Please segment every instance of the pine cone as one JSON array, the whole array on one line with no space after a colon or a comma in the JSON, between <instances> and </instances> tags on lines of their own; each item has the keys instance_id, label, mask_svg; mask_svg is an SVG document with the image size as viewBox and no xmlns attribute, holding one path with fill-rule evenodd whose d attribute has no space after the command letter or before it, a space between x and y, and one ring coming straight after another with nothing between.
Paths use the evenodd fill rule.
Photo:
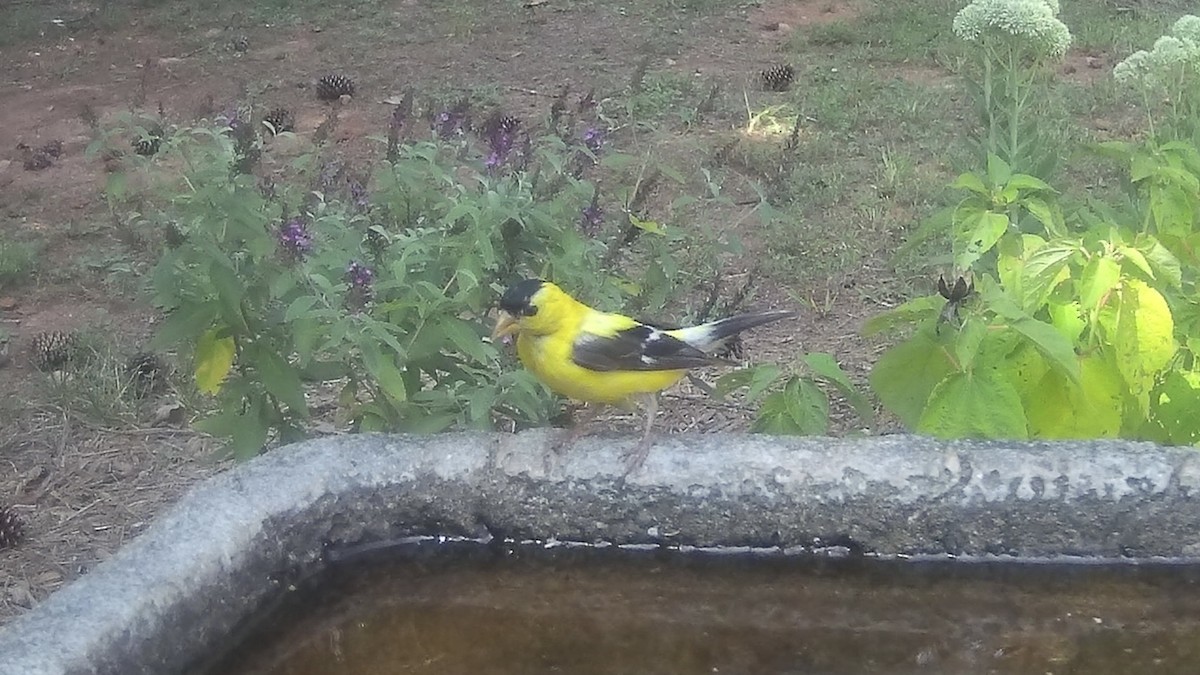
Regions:
<instances>
[{"instance_id":1,"label":"pine cone","mask_svg":"<svg viewBox=\"0 0 1200 675\"><path fill-rule=\"evenodd\" d=\"M764 86L767 90L781 92L787 90L793 82L795 75L795 71L791 65L783 64L773 66L761 72L761 78Z\"/></svg>"},{"instance_id":2,"label":"pine cone","mask_svg":"<svg viewBox=\"0 0 1200 675\"><path fill-rule=\"evenodd\" d=\"M138 352L128 359L125 366L125 372L138 395L146 395L158 387L165 379L167 368L166 364L155 354L151 352Z\"/></svg>"},{"instance_id":3,"label":"pine cone","mask_svg":"<svg viewBox=\"0 0 1200 675\"><path fill-rule=\"evenodd\" d=\"M498 124L501 131L511 134L517 131L521 125L521 120L515 116L509 115L502 115L499 119Z\"/></svg>"},{"instance_id":4,"label":"pine cone","mask_svg":"<svg viewBox=\"0 0 1200 675\"><path fill-rule=\"evenodd\" d=\"M78 338L75 334L56 331L42 332L35 336L31 344L31 358L36 368L45 371L54 371L63 369L73 358L78 346Z\"/></svg>"},{"instance_id":5,"label":"pine cone","mask_svg":"<svg viewBox=\"0 0 1200 675\"><path fill-rule=\"evenodd\" d=\"M342 95L353 96L355 92L355 84L351 78L338 74L332 74L325 76L318 80L316 87L316 91L318 99L324 101L333 101L338 100Z\"/></svg>"},{"instance_id":6,"label":"pine cone","mask_svg":"<svg viewBox=\"0 0 1200 675\"><path fill-rule=\"evenodd\" d=\"M294 116L291 111L283 107L275 107L268 112L263 118L263 122L267 124L270 130L273 135L281 133L294 131Z\"/></svg>"},{"instance_id":7,"label":"pine cone","mask_svg":"<svg viewBox=\"0 0 1200 675\"><path fill-rule=\"evenodd\" d=\"M24 539L26 532L24 523L11 508L6 506L0 506L0 550L11 547L15 547Z\"/></svg>"}]
</instances>

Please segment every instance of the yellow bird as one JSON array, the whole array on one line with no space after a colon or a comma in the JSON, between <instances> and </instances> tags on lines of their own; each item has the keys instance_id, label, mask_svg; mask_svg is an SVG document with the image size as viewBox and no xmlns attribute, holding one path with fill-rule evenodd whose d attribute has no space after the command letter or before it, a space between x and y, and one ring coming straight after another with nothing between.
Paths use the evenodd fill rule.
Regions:
<instances>
[{"instance_id":1,"label":"yellow bird","mask_svg":"<svg viewBox=\"0 0 1200 675\"><path fill-rule=\"evenodd\" d=\"M690 327L666 330L623 315L598 311L576 300L553 283L538 279L525 279L508 288L500 300L500 312L492 336L494 340L516 333L518 358L538 379L562 396L591 404L608 404L627 408L640 401L646 408L645 430L640 441L628 454L630 472L642 465L648 452L650 432L657 413L657 393L677 383L690 369L730 363L711 355L729 339L744 330L796 314L790 311L774 311L743 314ZM561 447L578 436L584 425L579 424L555 445Z\"/></svg>"}]
</instances>

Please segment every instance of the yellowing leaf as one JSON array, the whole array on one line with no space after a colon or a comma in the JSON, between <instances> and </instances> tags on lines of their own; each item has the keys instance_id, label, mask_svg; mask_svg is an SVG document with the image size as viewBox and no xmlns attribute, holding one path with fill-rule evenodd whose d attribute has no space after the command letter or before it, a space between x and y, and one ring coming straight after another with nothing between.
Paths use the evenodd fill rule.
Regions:
<instances>
[{"instance_id":1,"label":"yellowing leaf","mask_svg":"<svg viewBox=\"0 0 1200 675\"><path fill-rule=\"evenodd\" d=\"M208 329L199 339L195 351L195 366L194 375L198 389L205 394L214 395L220 391L221 386L231 369L234 360L235 346L233 337L218 337L224 327L219 326Z\"/></svg>"},{"instance_id":2,"label":"yellowing leaf","mask_svg":"<svg viewBox=\"0 0 1200 675\"><path fill-rule=\"evenodd\" d=\"M1037 386L1025 394L1024 399L1032 438L1117 438L1121 428L1124 408L1123 383L1117 368L1110 359L1099 353L1080 359L1080 384L1073 383L1057 371L1047 371Z\"/></svg>"},{"instance_id":3,"label":"yellowing leaf","mask_svg":"<svg viewBox=\"0 0 1200 675\"><path fill-rule=\"evenodd\" d=\"M1159 292L1141 280L1128 279L1120 286L1117 311L1101 311L1099 321L1104 330L1106 339L1112 344L1115 362L1131 393L1138 402L1142 415L1147 415L1149 407L1149 395L1158 375L1170 362L1178 347L1173 335L1174 328L1173 317L1165 299Z\"/></svg>"},{"instance_id":4,"label":"yellowing leaf","mask_svg":"<svg viewBox=\"0 0 1200 675\"><path fill-rule=\"evenodd\" d=\"M1063 304L1052 302L1047 306L1051 319L1051 324L1071 342L1076 344L1087 325L1082 317L1079 303L1073 302Z\"/></svg>"},{"instance_id":5,"label":"yellowing leaf","mask_svg":"<svg viewBox=\"0 0 1200 675\"><path fill-rule=\"evenodd\" d=\"M1035 389L1049 370L1046 360L1036 348L1029 343L1024 343L1006 359L1002 362L1001 371L1009 380L1023 399L1027 397L1029 392Z\"/></svg>"}]
</instances>

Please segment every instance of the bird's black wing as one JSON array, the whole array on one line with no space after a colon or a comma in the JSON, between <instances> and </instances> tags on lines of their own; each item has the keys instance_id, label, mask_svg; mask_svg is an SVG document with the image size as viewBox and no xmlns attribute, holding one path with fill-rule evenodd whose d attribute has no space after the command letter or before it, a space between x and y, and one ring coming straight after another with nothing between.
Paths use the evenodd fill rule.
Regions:
<instances>
[{"instance_id":1,"label":"bird's black wing","mask_svg":"<svg viewBox=\"0 0 1200 675\"><path fill-rule=\"evenodd\" d=\"M655 327L644 324L639 324L607 336L586 333L581 335L573 345L572 358L577 365L592 370L604 372L625 370L638 371L676 370L711 365L717 361L700 350Z\"/></svg>"}]
</instances>

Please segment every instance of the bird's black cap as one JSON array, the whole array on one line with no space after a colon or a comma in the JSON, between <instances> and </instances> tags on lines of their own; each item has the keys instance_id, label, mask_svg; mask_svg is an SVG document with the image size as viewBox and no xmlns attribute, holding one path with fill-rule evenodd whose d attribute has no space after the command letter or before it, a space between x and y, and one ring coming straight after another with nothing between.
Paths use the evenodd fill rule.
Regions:
<instances>
[{"instance_id":1,"label":"bird's black cap","mask_svg":"<svg viewBox=\"0 0 1200 675\"><path fill-rule=\"evenodd\" d=\"M537 311L537 307L532 304L532 298L542 287L544 283L541 279L525 279L509 287L502 296L499 304L500 308L514 316L533 316Z\"/></svg>"}]
</instances>

